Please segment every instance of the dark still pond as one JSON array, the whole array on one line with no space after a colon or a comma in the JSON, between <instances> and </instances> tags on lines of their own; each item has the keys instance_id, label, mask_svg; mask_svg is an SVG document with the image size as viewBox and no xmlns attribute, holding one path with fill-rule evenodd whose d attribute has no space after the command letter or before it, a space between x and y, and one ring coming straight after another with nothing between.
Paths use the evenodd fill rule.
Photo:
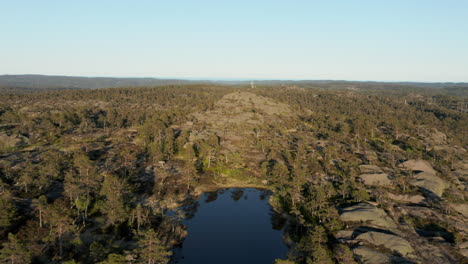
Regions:
<instances>
[{"instance_id":1,"label":"dark still pond","mask_svg":"<svg viewBox=\"0 0 468 264\"><path fill-rule=\"evenodd\" d=\"M188 216L183 222L187 227L188 234L180 248L175 248L172 263L184 264L211 263L259 263L272 264L276 258L285 258L288 250L282 239L282 231L285 221L273 212L268 202L270 192L251 188L234 188L220 190L203 194L200 199L192 204L182 207Z\"/></svg>"}]
</instances>

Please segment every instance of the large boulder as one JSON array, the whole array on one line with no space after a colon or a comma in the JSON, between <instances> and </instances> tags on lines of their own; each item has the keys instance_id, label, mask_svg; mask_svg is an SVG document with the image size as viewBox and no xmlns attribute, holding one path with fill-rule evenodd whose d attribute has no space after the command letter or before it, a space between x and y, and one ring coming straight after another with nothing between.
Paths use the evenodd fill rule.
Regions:
<instances>
[{"instance_id":1,"label":"large boulder","mask_svg":"<svg viewBox=\"0 0 468 264\"><path fill-rule=\"evenodd\" d=\"M373 173L371 174L363 174L359 176L362 180L365 185L372 186L384 186L389 185L391 184L391 180L389 179L388 174L384 173Z\"/></svg>"},{"instance_id":2,"label":"large boulder","mask_svg":"<svg viewBox=\"0 0 468 264\"><path fill-rule=\"evenodd\" d=\"M429 162L425 160L409 160L400 164L399 166L407 169L412 171L419 172L426 172L434 174L437 172L434 170Z\"/></svg>"},{"instance_id":3,"label":"large boulder","mask_svg":"<svg viewBox=\"0 0 468 264\"><path fill-rule=\"evenodd\" d=\"M400 237L394 235L377 232L371 231L361 234L355 238L356 240L360 240L378 247L385 247L393 252L397 252L403 256L407 256L414 257L414 250L410 243L406 240Z\"/></svg>"},{"instance_id":4,"label":"large boulder","mask_svg":"<svg viewBox=\"0 0 468 264\"><path fill-rule=\"evenodd\" d=\"M384 227L389 228L396 228L395 222L388 216L384 210L376 207L376 206L366 203L359 203L359 204L349 207L343 209L339 219L345 222L363 222L368 224L372 226Z\"/></svg>"},{"instance_id":5,"label":"large boulder","mask_svg":"<svg viewBox=\"0 0 468 264\"><path fill-rule=\"evenodd\" d=\"M411 185L419 187L436 195L439 197L441 197L445 189L448 187L446 182L439 177L432 173L428 172L421 172L415 175L415 179L410 182Z\"/></svg>"}]
</instances>

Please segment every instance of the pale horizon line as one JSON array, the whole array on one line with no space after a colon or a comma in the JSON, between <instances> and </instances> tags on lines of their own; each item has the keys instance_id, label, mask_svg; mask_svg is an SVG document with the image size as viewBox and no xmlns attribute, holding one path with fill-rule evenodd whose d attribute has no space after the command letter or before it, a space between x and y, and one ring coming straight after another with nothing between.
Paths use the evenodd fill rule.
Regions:
<instances>
[{"instance_id":1,"label":"pale horizon line","mask_svg":"<svg viewBox=\"0 0 468 264\"><path fill-rule=\"evenodd\" d=\"M112 78L123 79L127 78L134 79L148 79L171 80L203 81L289 81L293 82L310 81L316 81L357 82L372 82L395 83L431 83L435 84L440 83L468 83L468 81L434 81L410 80L412 81L404 80L373 80L369 79L365 80L361 79L324 79L302 78L271 78L241 77L237 78L229 77L197 77L163 76L156 77L154 76L115 76L109 75L105 76L101 75L71 75L49 74L26 73L22 74L12 74L8 73L6 74L0 74L0 76L37 76L60 77L67 77L90 78Z\"/></svg>"}]
</instances>

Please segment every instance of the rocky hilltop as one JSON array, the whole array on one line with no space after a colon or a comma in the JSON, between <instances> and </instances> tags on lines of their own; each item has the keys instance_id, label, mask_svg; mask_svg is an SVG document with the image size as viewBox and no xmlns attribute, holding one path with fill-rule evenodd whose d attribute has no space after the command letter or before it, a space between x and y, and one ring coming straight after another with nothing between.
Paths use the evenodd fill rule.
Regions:
<instances>
[{"instance_id":1,"label":"rocky hilltop","mask_svg":"<svg viewBox=\"0 0 468 264\"><path fill-rule=\"evenodd\" d=\"M334 232L335 243L345 245L350 248L356 260L363 263L455 263L467 257L467 250L463 241L467 238L468 223L466 219L467 212L466 193L466 150L451 147L445 134L435 129L420 128L422 132L420 139L428 148L455 152L464 157L448 171L436 171L429 160L417 159L401 159L388 167L384 166L379 156L385 154L386 150L380 152L366 151L358 148L352 149L352 158L346 153L337 153L338 160L327 160L332 165L353 161L356 182L362 186L362 190L370 194L378 194L377 199L367 199L350 206L335 206L344 228ZM235 92L226 95L206 111L193 114L191 121L177 128L190 131L190 145L214 137L220 140L218 155L225 157L226 170L221 171L215 181L219 186L240 186L252 184L269 188L271 181L261 172L262 164L269 162L282 162L296 170L305 164L287 164L281 151L290 148L280 142L290 142L290 138L301 139L295 148L307 148L306 152L320 160L325 160L320 150L328 148L346 149L345 142L332 143L328 140L315 140L317 133L310 131L301 131L295 126L291 126L291 120L301 120L302 115L313 115L313 111L304 108L301 113L293 111L289 105L249 92ZM328 178L330 175L305 175L305 180L316 184ZM269 145L269 154L258 144L261 139L265 140L262 144ZM236 170L246 177L233 177ZM277 151L281 154L274 157L273 151Z\"/></svg>"}]
</instances>

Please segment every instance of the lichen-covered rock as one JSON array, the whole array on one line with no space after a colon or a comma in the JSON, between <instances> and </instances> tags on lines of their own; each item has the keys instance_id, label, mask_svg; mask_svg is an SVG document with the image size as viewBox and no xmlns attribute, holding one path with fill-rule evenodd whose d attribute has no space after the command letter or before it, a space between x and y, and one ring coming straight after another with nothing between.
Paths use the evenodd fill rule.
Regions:
<instances>
[{"instance_id":1,"label":"lichen-covered rock","mask_svg":"<svg viewBox=\"0 0 468 264\"><path fill-rule=\"evenodd\" d=\"M400 164L400 168L401 167L408 169L412 171L421 172L428 172L434 174L437 172L434 170L429 162L425 160L409 160Z\"/></svg>"},{"instance_id":2,"label":"lichen-covered rock","mask_svg":"<svg viewBox=\"0 0 468 264\"><path fill-rule=\"evenodd\" d=\"M371 231L361 234L356 237L356 240L364 241L375 246L379 246L384 247L392 251L397 252L403 256L414 257L414 250L410 243L406 240L400 237L394 235L377 232Z\"/></svg>"},{"instance_id":3,"label":"lichen-covered rock","mask_svg":"<svg viewBox=\"0 0 468 264\"><path fill-rule=\"evenodd\" d=\"M447 187L447 183L439 177L432 173L428 172L422 172L415 175L415 179L410 182L411 185L419 187L436 195L439 197L441 197L444 191Z\"/></svg>"},{"instance_id":4,"label":"lichen-covered rock","mask_svg":"<svg viewBox=\"0 0 468 264\"><path fill-rule=\"evenodd\" d=\"M365 185L372 186L384 186L389 185L391 184L391 180L389 179L388 174L384 173L373 173L371 174L364 174L360 175L360 177Z\"/></svg>"},{"instance_id":5,"label":"lichen-covered rock","mask_svg":"<svg viewBox=\"0 0 468 264\"><path fill-rule=\"evenodd\" d=\"M366 203L359 203L359 204L349 207L343 209L339 219L345 222L364 222L370 225L382 227L392 228L396 228L395 222L388 216L384 210L376 207L376 206Z\"/></svg>"}]
</instances>

